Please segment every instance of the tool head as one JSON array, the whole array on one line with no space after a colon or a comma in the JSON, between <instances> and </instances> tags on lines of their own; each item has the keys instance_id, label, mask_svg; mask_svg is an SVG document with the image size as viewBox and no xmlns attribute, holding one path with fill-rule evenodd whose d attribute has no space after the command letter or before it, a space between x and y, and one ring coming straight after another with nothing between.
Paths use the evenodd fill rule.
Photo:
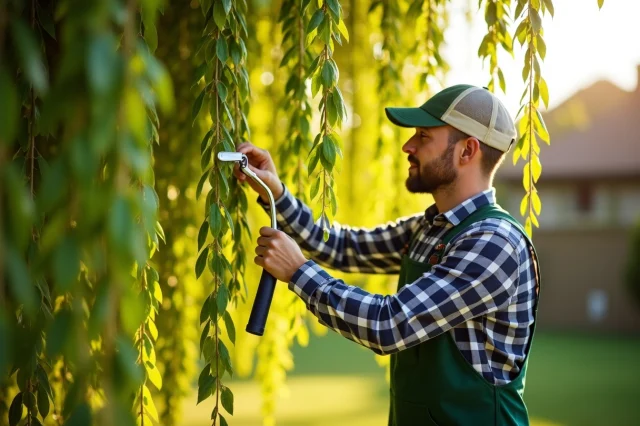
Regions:
<instances>
[{"instance_id":1,"label":"tool head","mask_svg":"<svg viewBox=\"0 0 640 426\"><path fill-rule=\"evenodd\" d=\"M219 152L217 156L219 161L228 162L236 162L240 164L240 167L245 168L248 166L248 159L246 155L238 152Z\"/></svg>"}]
</instances>

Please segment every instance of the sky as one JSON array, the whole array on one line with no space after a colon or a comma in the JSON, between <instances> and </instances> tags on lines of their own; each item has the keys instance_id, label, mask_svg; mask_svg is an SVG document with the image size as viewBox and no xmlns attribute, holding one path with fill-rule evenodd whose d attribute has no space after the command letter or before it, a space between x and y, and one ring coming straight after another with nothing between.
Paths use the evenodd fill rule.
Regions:
<instances>
[{"instance_id":1,"label":"sky","mask_svg":"<svg viewBox=\"0 0 640 426\"><path fill-rule=\"evenodd\" d=\"M541 63L542 75L547 81L550 95L550 108L556 106L577 91L599 80L609 80L623 89L630 91L636 88L638 77L637 67L640 63L640 0L605 0L603 8L598 10L597 0L554 0L555 13L553 20L549 14L543 19L544 37L547 47L547 55L545 61ZM465 1L457 1L451 14L450 26L445 35L448 44L443 53L452 67L446 81L447 85L465 83L483 86L487 84L488 66L477 57L477 49L487 29L482 12L475 15L472 24L468 23L464 16ZM500 49L499 64L504 71L508 94L497 93L513 115L518 111L520 98L525 86L521 78L524 50L520 49L519 42L515 41L516 52L515 58ZM473 11L477 12L477 0L471 0ZM461 54L460 46L465 46L466 54ZM514 32L516 26L511 26L510 33Z\"/></svg>"}]
</instances>

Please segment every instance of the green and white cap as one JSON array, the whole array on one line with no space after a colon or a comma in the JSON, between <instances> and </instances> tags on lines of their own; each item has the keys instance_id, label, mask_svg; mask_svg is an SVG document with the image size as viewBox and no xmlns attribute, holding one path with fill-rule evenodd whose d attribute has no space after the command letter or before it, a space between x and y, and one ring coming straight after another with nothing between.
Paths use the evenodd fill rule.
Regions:
<instances>
[{"instance_id":1,"label":"green and white cap","mask_svg":"<svg viewBox=\"0 0 640 426\"><path fill-rule=\"evenodd\" d=\"M433 127L449 125L471 136L492 147L504 152L508 151L517 135L513 121L503 103L492 93L488 89L462 84L449 87L439 92L418 108L399 108L393 107L385 108L387 116L394 124L404 127Z\"/></svg>"}]
</instances>

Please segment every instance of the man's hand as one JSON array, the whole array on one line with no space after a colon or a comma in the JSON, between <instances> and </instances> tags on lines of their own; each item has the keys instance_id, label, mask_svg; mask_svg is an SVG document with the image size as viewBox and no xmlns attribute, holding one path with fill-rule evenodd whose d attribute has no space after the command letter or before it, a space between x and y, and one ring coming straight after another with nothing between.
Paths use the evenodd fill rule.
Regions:
<instances>
[{"instance_id":1,"label":"man's hand","mask_svg":"<svg viewBox=\"0 0 640 426\"><path fill-rule=\"evenodd\" d=\"M296 271L307 261L296 242L283 232L269 227L262 227L260 230L260 236L257 240L258 245L255 251L258 256L255 257L254 262L268 271L278 280L288 283Z\"/></svg>"},{"instance_id":2,"label":"man's hand","mask_svg":"<svg viewBox=\"0 0 640 426\"><path fill-rule=\"evenodd\" d=\"M249 169L253 171L270 189L275 199L279 198L283 191L282 185L277 173L274 163L268 151L259 148L248 142L243 142L236 147L237 151L246 155L249 161ZM268 197L264 189L240 171L238 164L234 165L234 174L239 181L243 182L247 181L251 187L259 194L261 199L265 202L269 201Z\"/></svg>"}]
</instances>

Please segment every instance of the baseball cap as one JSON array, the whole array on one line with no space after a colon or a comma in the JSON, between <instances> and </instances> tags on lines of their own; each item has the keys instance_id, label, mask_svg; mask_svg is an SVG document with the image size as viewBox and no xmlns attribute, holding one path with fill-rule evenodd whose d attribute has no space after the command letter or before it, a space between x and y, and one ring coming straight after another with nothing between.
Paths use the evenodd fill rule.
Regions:
<instances>
[{"instance_id":1,"label":"baseball cap","mask_svg":"<svg viewBox=\"0 0 640 426\"><path fill-rule=\"evenodd\" d=\"M512 119L502 102L489 90L471 85L459 84L445 89L434 95L421 106L411 108L391 107L385 108L386 115L394 124L404 127L433 127L449 125L467 134L492 147L504 152L508 151L516 137L517 133Z\"/></svg>"}]
</instances>

